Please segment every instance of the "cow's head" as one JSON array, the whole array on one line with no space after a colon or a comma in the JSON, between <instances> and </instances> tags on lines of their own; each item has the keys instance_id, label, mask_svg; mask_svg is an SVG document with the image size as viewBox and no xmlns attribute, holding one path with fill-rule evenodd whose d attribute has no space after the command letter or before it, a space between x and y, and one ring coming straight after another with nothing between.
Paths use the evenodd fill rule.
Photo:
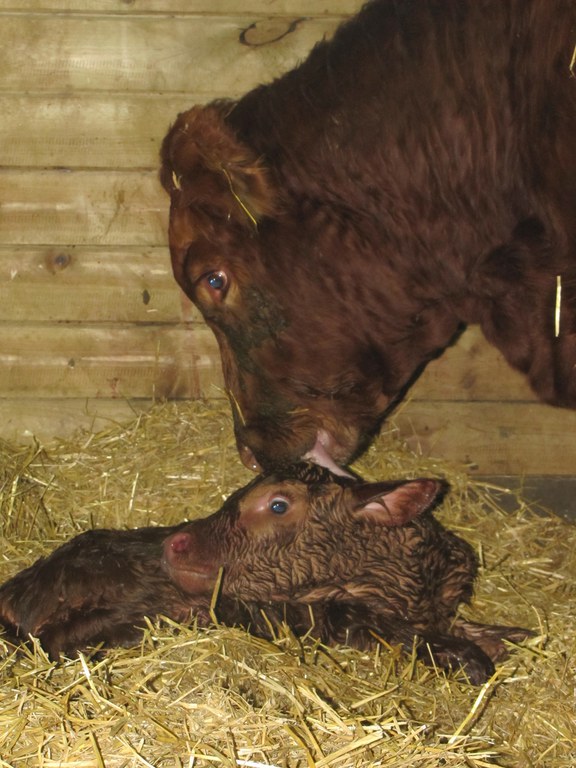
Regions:
<instances>
[{"instance_id":1,"label":"cow's head","mask_svg":"<svg viewBox=\"0 0 576 768\"><path fill-rule=\"evenodd\" d=\"M347 463L371 439L388 407L437 343L429 338L429 320L421 302L406 298L406 292L397 279L382 280L382 265L378 260L366 231L368 224L290 191L276 164L262 157L236 136L224 119L234 105L224 102L192 109L180 115L163 142L161 180L171 198L169 238L174 274L181 287L196 305L215 334L220 347L224 376L232 407L240 456L249 467L269 469L307 456L328 466ZM442 345L455 330L452 318L448 335L443 327Z\"/></svg>"}]
</instances>

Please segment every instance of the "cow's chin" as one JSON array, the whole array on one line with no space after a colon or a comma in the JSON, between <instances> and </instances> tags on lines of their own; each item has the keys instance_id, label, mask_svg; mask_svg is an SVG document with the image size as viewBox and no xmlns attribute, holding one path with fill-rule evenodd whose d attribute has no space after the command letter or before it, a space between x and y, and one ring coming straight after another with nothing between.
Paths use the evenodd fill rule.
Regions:
<instances>
[{"instance_id":1,"label":"cow's chin","mask_svg":"<svg viewBox=\"0 0 576 768\"><path fill-rule=\"evenodd\" d=\"M301 456L295 457L299 460L303 460L312 462L327 469L338 476L354 478L355 476L345 467L339 464L333 457L334 453L337 452L337 445L335 440L331 434L325 429L318 429L315 441L311 448ZM239 445L239 451L240 457L245 466L252 471L257 472L262 472L263 468L252 450L246 445Z\"/></svg>"}]
</instances>

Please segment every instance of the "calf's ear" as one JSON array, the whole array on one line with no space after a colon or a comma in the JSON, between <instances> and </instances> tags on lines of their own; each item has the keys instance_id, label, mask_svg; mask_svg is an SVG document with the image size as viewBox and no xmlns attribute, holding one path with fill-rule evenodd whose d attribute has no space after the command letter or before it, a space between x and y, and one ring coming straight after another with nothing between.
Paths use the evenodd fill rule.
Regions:
<instances>
[{"instance_id":1,"label":"calf's ear","mask_svg":"<svg viewBox=\"0 0 576 768\"><path fill-rule=\"evenodd\" d=\"M394 482L360 483L350 488L353 500L353 507L356 514L372 521L389 526L399 526L408 522L431 507L447 488L444 482L434 479L424 478L406 481Z\"/></svg>"}]
</instances>

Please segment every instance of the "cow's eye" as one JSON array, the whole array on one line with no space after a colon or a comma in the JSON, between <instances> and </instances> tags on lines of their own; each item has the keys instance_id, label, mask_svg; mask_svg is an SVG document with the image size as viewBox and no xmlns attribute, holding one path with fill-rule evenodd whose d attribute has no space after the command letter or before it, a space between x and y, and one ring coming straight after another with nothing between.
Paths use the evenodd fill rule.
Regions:
<instances>
[{"instance_id":1,"label":"cow's eye","mask_svg":"<svg viewBox=\"0 0 576 768\"><path fill-rule=\"evenodd\" d=\"M280 516L285 514L288 510L290 505L289 501L285 498L281 497L274 497L269 503L269 508L274 515Z\"/></svg>"},{"instance_id":2,"label":"cow's eye","mask_svg":"<svg viewBox=\"0 0 576 768\"><path fill-rule=\"evenodd\" d=\"M220 301L225 297L229 283L228 275L223 271L219 270L217 271L211 272L205 275L203 279L213 299Z\"/></svg>"},{"instance_id":3,"label":"cow's eye","mask_svg":"<svg viewBox=\"0 0 576 768\"><path fill-rule=\"evenodd\" d=\"M208 276L207 280L210 286L215 290L222 290L225 288L226 282L225 276L220 272L214 273Z\"/></svg>"},{"instance_id":4,"label":"cow's eye","mask_svg":"<svg viewBox=\"0 0 576 768\"><path fill-rule=\"evenodd\" d=\"M227 280L226 275L220 271L209 274L206 278L207 282L212 289L216 291L224 291L227 285Z\"/></svg>"}]
</instances>

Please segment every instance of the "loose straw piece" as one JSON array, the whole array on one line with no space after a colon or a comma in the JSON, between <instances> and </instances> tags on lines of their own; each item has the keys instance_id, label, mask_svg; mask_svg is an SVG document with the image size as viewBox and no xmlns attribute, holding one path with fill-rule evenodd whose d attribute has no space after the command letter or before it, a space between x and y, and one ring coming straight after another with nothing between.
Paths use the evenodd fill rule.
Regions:
<instances>
[{"instance_id":1,"label":"loose straw piece","mask_svg":"<svg viewBox=\"0 0 576 768\"><path fill-rule=\"evenodd\" d=\"M556 290L555 313L555 337L558 338L560 334L561 303L562 297L562 280L561 275L556 275Z\"/></svg>"},{"instance_id":2,"label":"loose straw piece","mask_svg":"<svg viewBox=\"0 0 576 768\"><path fill-rule=\"evenodd\" d=\"M211 619L216 626L219 623L217 618L216 611L216 605L220 592L223 575L224 571L223 567L220 567L217 577L215 585L213 591L210 604L209 612Z\"/></svg>"},{"instance_id":3,"label":"loose straw piece","mask_svg":"<svg viewBox=\"0 0 576 768\"><path fill-rule=\"evenodd\" d=\"M232 179L227 169L222 166L221 165L221 169L227 181L232 195L243 211L251 222L255 229L259 228L255 217L244 202L236 192L233 185Z\"/></svg>"}]
</instances>

